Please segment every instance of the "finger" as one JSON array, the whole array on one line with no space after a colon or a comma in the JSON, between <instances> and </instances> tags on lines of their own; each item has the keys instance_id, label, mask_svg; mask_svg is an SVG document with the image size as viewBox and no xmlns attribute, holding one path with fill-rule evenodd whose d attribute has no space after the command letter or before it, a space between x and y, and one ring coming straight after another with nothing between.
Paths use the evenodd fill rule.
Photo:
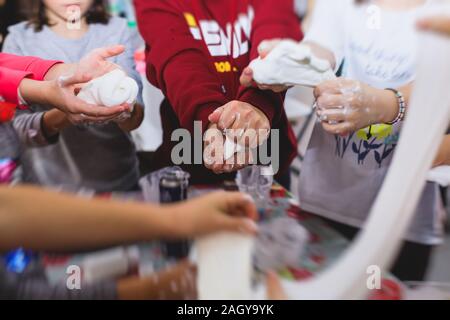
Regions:
<instances>
[{"instance_id":1,"label":"finger","mask_svg":"<svg viewBox=\"0 0 450 320\"><path fill-rule=\"evenodd\" d=\"M258 131L258 145L261 145L268 140L271 132L271 130L270 126L266 126L265 124L261 125L260 124Z\"/></svg>"},{"instance_id":2,"label":"finger","mask_svg":"<svg viewBox=\"0 0 450 320\"><path fill-rule=\"evenodd\" d=\"M220 143L216 143L217 140L212 142L207 146L208 150L207 149L204 155L204 163L207 168L215 172L216 173L220 173L224 164L224 157L223 146L224 145L220 146Z\"/></svg>"},{"instance_id":3,"label":"finger","mask_svg":"<svg viewBox=\"0 0 450 320\"><path fill-rule=\"evenodd\" d=\"M250 151L246 151L242 152L239 152L235 154L231 158L226 161L223 167L223 172L229 173L236 172L246 167L251 163L251 159L253 158Z\"/></svg>"},{"instance_id":4,"label":"finger","mask_svg":"<svg viewBox=\"0 0 450 320\"><path fill-rule=\"evenodd\" d=\"M428 30L436 32L445 34L450 36L450 17L448 16L435 16L437 17L432 17L423 19L418 21L417 25L419 29L424 30Z\"/></svg>"},{"instance_id":5,"label":"finger","mask_svg":"<svg viewBox=\"0 0 450 320\"><path fill-rule=\"evenodd\" d=\"M217 129L208 129L206 133L205 132L204 142L205 148L208 147L208 150L205 150L205 154L209 154L213 156L218 152L223 153L224 138L222 132L221 132Z\"/></svg>"},{"instance_id":6,"label":"finger","mask_svg":"<svg viewBox=\"0 0 450 320\"><path fill-rule=\"evenodd\" d=\"M278 39L266 40L262 41L258 47L258 53L263 60L281 41L281 39L277 38Z\"/></svg>"},{"instance_id":7,"label":"finger","mask_svg":"<svg viewBox=\"0 0 450 320\"><path fill-rule=\"evenodd\" d=\"M346 122L335 124L331 124L324 122L323 121L322 126L323 128L326 132L337 135L342 135L344 136L349 134L354 131L354 129L353 125L348 122Z\"/></svg>"},{"instance_id":8,"label":"finger","mask_svg":"<svg viewBox=\"0 0 450 320\"><path fill-rule=\"evenodd\" d=\"M207 168L209 170L213 171L213 166L215 163L214 159L211 157L206 157L205 155L204 160L204 164L205 168Z\"/></svg>"},{"instance_id":9,"label":"finger","mask_svg":"<svg viewBox=\"0 0 450 320\"><path fill-rule=\"evenodd\" d=\"M270 50L261 50L259 54L260 54L261 59L265 59L270 53Z\"/></svg>"},{"instance_id":10,"label":"finger","mask_svg":"<svg viewBox=\"0 0 450 320\"><path fill-rule=\"evenodd\" d=\"M232 123L228 123L227 129L231 129L233 136L238 137L242 136L245 131L250 128L254 128L254 125L258 119L259 114L251 108L238 108L236 107L229 113L234 115L234 120Z\"/></svg>"},{"instance_id":11,"label":"finger","mask_svg":"<svg viewBox=\"0 0 450 320\"><path fill-rule=\"evenodd\" d=\"M253 200L249 195L238 192L226 192L225 195L226 207L227 212L226 213L232 216L236 216L245 217L257 221L258 219L258 214L257 209Z\"/></svg>"},{"instance_id":12,"label":"finger","mask_svg":"<svg viewBox=\"0 0 450 320\"><path fill-rule=\"evenodd\" d=\"M320 121L337 123L347 120L348 113L347 108L342 108L344 109L331 109L319 110L317 113Z\"/></svg>"},{"instance_id":13,"label":"finger","mask_svg":"<svg viewBox=\"0 0 450 320\"><path fill-rule=\"evenodd\" d=\"M72 112L73 113L83 114L88 117L92 117L98 120L98 118L105 118L119 116L123 112L127 110L127 108L123 106L119 106L108 108L110 107L98 106L89 104L82 102L80 99L78 102L74 102L75 105Z\"/></svg>"},{"instance_id":14,"label":"finger","mask_svg":"<svg viewBox=\"0 0 450 320\"><path fill-rule=\"evenodd\" d=\"M278 277L275 273L270 271L271 272L268 272L266 277L267 289L267 296L269 300L287 300L287 297L283 289L280 281Z\"/></svg>"},{"instance_id":15,"label":"finger","mask_svg":"<svg viewBox=\"0 0 450 320\"><path fill-rule=\"evenodd\" d=\"M256 129L255 128L254 130L252 125L250 125L250 129L245 130L243 134L238 141L238 145L244 146L248 148L256 148L258 145L258 134Z\"/></svg>"},{"instance_id":16,"label":"finger","mask_svg":"<svg viewBox=\"0 0 450 320\"><path fill-rule=\"evenodd\" d=\"M68 87L80 84L86 83L92 80L92 76L90 74L84 73L75 73L74 75L68 76L60 76L58 79L58 83L61 88Z\"/></svg>"},{"instance_id":17,"label":"finger","mask_svg":"<svg viewBox=\"0 0 450 320\"><path fill-rule=\"evenodd\" d=\"M235 153L231 158L226 161L224 166L223 169L224 172L229 173L236 172L248 166L249 160L248 162L248 157L245 152Z\"/></svg>"},{"instance_id":18,"label":"finger","mask_svg":"<svg viewBox=\"0 0 450 320\"><path fill-rule=\"evenodd\" d=\"M83 117L86 121L93 122L94 122L98 124L112 121L117 119L117 116L102 117L98 117L88 116L84 115Z\"/></svg>"},{"instance_id":19,"label":"finger","mask_svg":"<svg viewBox=\"0 0 450 320\"><path fill-rule=\"evenodd\" d=\"M266 140L270 129L267 122L260 117L260 115L254 112L249 112L240 117L239 121L235 121L232 128L232 132L235 133L234 137L236 142L241 146L245 146L249 148L255 148Z\"/></svg>"},{"instance_id":20,"label":"finger","mask_svg":"<svg viewBox=\"0 0 450 320\"><path fill-rule=\"evenodd\" d=\"M113 63L108 62L101 67L105 68L102 70L102 73L106 74L107 73L113 71L117 69L119 69L125 72L126 74L126 71L120 66L114 63Z\"/></svg>"},{"instance_id":21,"label":"finger","mask_svg":"<svg viewBox=\"0 0 450 320\"><path fill-rule=\"evenodd\" d=\"M289 89L289 87L281 85L274 85L276 86L272 86L271 90L276 93L280 93L285 91Z\"/></svg>"},{"instance_id":22,"label":"finger","mask_svg":"<svg viewBox=\"0 0 450 320\"><path fill-rule=\"evenodd\" d=\"M187 296L195 295L195 281L197 269L193 264L186 260L174 266L160 272L154 275L154 281L159 284L159 291L165 294L159 298L172 299L178 299L183 298Z\"/></svg>"},{"instance_id":23,"label":"finger","mask_svg":"<svg viewBox=\"0 0 450 320\"><path fill-rule=\"evenodd\" d=\"M259 84L258 87L259 89L264 91L266 90L270 90L276 93L280 93L285 91L289 89L289 87L288 86L280 85L271 85Z\"/></svg>"},{"instance_id":24,"label":"finger","mask_svg":"<svg viewBox=\"0 0 450 320\"><path fill-rule=\"evenodd\" d=\"M316 99L325 94L340 94L341 92L341 86L342 86L340 82L343 80L339 79L336 79L338 80L329 80L324 82L320 84L314 88L314 95Z\"/></svg>"},{"instance_id":25,"label":"finger","mask_svg":"<svg viewBox=\"0 0 450 320\"><path fill-rule=\"evenodd\" d=\"M216 125L213 125L209 127L204 134L204 142L209 144L218 139L221 138L223 143L223 136L222 132L218 129Z\"/></svg>"},{"instance_id":26,"label":"finger","mask_svg":"<svg viewBox=\"0 0 450 320\"><path fill-rule=\"evenodd\" d=\"M254 235L258 233L258 227L256 223L252 220L247 218L239 218L227 216L223 216L222 219L221 225L222 225L220 229L224 229L229 231L249 234Z\"/></svg>"},{"instance_id":27,"label":"finger","mask_svg":"<svg viewBox=\"0 0 450 320\"><path fill-rule=\"evenodd\" d=\"M224 107L221 107L217 109L208 117L208 120L212 123L213 123L217 124L219 121L224 111Z\"/></svg>"},{"instance_id":28,"label":"finger","mask_svg":"<svg viewBox=\"0 0 450 320\"><path fill-rule=\"evenodd\" d=\"M245 166L234 164L234 163L232 164L228 164L224 165L224 173L231 173L236 172L242 169Z\"/></svg>"},{"instance_id":29,"label":"finger","mask_svg":"<svg viewBox=\"0 0 450 320\"><path fill-rule=\"evenodd\" d=\"M107 59L121 54L125 51L125 46L121 45L114 45L109 47L101 48L96 50L95 53L96 54L103 59Z\"/></svg>"},{"instance_id":30,"label":"finger","mask_svg":"<svg viewBox=\"0 0 450 320\"><path fill-rule=\"evenodd\" d=\"M212 169L211 170L217 175L223 174L225 172L224 169L225 164L222 162L223 163L217 162L216 163L212 165Z\"/></svg>"},{"instance_id":31,"label":"finger","mask_svg":"<svg viewBox=\"0 0 450 320\"><path fill-rule=\"evenodd\" d=\"M340 94L335 94L325 93L318 97L317 101L316 101L318 109L343 109L343 106L347 104L346 100L344 96Z\"/></svg>"},{"instance_id":32,"label":"finger","mask_svg":"<svg viewBox=\"0 0 450 320\"><path fill-rule=\"evenodd\" d=\"M101 125L106 123L110 121L112 121L112 119L104 118L100 118L87 116L83 114L68 114L66 115L71 123L75 125Z\"/></svg>"},{"instance_id":33,"label":"finger","mask_svg":"<svg viewBox=\"0 0 450 320\"><path fill-rule=\"evenodd\" d=\"M265 119L258 117L248 124L250 129L246 130L243 135L239 143L252 149L257 147L262 144L268 139L270 132L270 123Z\"/></svg>"},{"instance_id":34,"label":"finger","mask_svg":"<svg viewBox=\"0 0 450 320\"><path fill-rule=\"evenodd\" d=\"M244 150L246 151L236 153L234 157L235 170L239 170L249 165L253 164L253 154L251 150Z\"/></svg>"},{"instance_id":35,"label":"finger","mask_svg":"<svg viewBox=\"0 0 450 320\"><path fill-rule=\"evenodd\" d=\"M94 121L99 122L107 122L119 119L120 118L125 116L129 116L125 120L129 119L131 116L131 112L130 110L131 106L127 104L123 104L118 107L120 107L124 108L124 111L118 114L114 114L109 116L100 116L99 114L95 114L97 115L93 117L92 116L88 116L88 118L92 118ZM100 107L103 108L107 108L105 107Z\"/></svg>"},{"instance_id":36,"label":"finger","mask_svg":"<svg viewBox=\"0 0 450 320\"><path fill-rule=\"evenodd\" d=\"M71 123L75 125L80 125L86 122L86 121L81 115L67 114L67 117L70 122Z\"/></svg>"},{"instance_id":37,"label":"finger","mask_svg":"<svg viewBox=\"0 0 450 320\"><path fill-rule=\"evenodd\" d=\"M270 133L270 128L267 128L264 124L260 124L261 122L262 121L258 121L256 127L259 129L255 130L256 136L256 137L255 141L250 143L249 146L252 149L262 145L268 140Z\"/></svg>"},{"instance_id":38,"label":"finger","mask_svg":"<svg viewBox=\"0 0 450 320\"><path fill-rule=\"evenodd\" d=\"M253 85L253 72L251 68L247 67L248 68L245 68L240 78L241 85L245 86L246 87L252 87Z\"/></svg>"},{"instance_id":39,"label":"finger","mask_svg":"<svg viewBox=\"0 0 450 320\"><path fill-rule=\"evenodd\" d=\"M229 107L225 108L218 122L218 127L220 130L231 129L233 126L235 122L239 122L241 118L241 115L237 108L231 105Z\"/></svg>"},{"instance_id":40,"label":"finger","mask_svg":"<svg viewBox=\"0 0 450 320\"><path fill-rule=\"evenodd\" d=\"M255 221L256 221L257 213L255 205L251 203L248 196L241 194L229 195L225 194L221 194L221 198L223 202L226 201L229 205L231 201L244 201L249 207L245 208L247 216L242 215L232 216L236 209L236 206L230 205L222 212L226 214L219 217L217 229L220 230L227 230L237 232L241 232L253 235L258 232L258 227ZM252 217L248 216L252 214Z\"/></svg>"}]
</instances>

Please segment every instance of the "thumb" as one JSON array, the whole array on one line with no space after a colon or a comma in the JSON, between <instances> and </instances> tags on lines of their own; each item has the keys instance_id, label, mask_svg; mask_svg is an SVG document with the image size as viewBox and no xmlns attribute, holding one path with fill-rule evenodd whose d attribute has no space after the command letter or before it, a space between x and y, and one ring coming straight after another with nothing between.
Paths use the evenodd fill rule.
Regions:
<instances>
[{"instance_id":1,"label":"thumb","mask_svg":"<svg viewBox=\"0 0 450 320\"><path fill-rule=\"evenodd\" d=\"M443 17L436 17L428 18L420 20L417 24L419 28L420 29L425 30L429 30L449 35L450 37L450 17L446 17L442 16Z\"/></svg>"},{"instance_id":2,"label":"thumb","mask_svg":"<svg viewBox=\"0 0 450 320\"><path fill-rule=\"evenodd\" d=\"M250 235L256 235L258 232L258 227L256 223L252 220L248 218L243 218L228 216L224 216L222 222L223 229L234 232L247 234Z\"/></svg>"},{"instance_id":3,"label":"thumb","mask_svg":"<svg viewBox=\"0 0 450 320\"><path fill-rule=\"evenodd\" d=\"M221 107L217 109L213 112L213 113L209 115L208 120L212 123L218 123L223 113L224 109L225 108Z\"/></svg>"},{"instance_id":4,"label":"thumb","mask_svg":"<svg viewBox=\"0 0 450 320\"><path fill-rule=\"evenodd\" d=\"M258 47L258 52L261 58L263 59L278 45L281 41L281 39L274 39L270 40L266 40L262 41Z\"/></svg>"},{"instance_id":5,"label":"thumb","mask_svg":"<svg viewBox=\"0 0 450 320\"><path fill-rule=\"evenodd\" d=\"M240 80L241 85L245 86L246 87L250 87L254 84L253 77L253 70L249 67L246 67L241 75Z\"/></svg>"},{"instance_id":6,"label":"thumb","mask_svg":"<svg viewBox=\"0 0 450 320\"><path fill-rule=\"evenodd\" d=\"M60 87L66 87L70 86L84 83L88 82L93 78L89 74L83 73L76 74L78 73L75 74L70 76L60 76L58 79L58 83Z\"/></svg>"},{"instance_id":7,"label":"thumb","mask_svg":"<svg viewBox=\"0 0 450 320\"><path fill-rule=\"evenodd\" d=\"M261 51L260 54L261 59L264 59L269 55L270 51Z\"/></svg>"},{"instance_id":8,"label":"thumb","mask_svg":"<svg viewBox=\"0 0 450 320\"><path fill-rule=\"evenodd\" d=\"M97 50L99 51L96 52L101 58L106 59L122 54L125 50L125 46L121 45L115 45L107 47L98 49Z\"/></svg>"}]
</instances>

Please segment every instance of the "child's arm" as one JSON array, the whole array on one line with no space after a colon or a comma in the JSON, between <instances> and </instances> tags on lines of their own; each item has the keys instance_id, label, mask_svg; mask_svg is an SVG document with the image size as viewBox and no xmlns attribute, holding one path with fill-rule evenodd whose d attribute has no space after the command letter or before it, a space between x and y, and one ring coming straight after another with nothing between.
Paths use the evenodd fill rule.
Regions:
<instances>
[{"instance_id":1,"label":"child's arm","mask_svg":"<svg viewBox=\"0 0 450 320\"><path fill-rule=\"evenodd\" d=\"M316 99L318 108L317 113L324 129L327 132L344 136L363 128L376 124L390 123L396 118L400 111L399 104L399 100L394 92L390 90L375 88L361 82L342 78L324 82L316 87L314 91L314 95ZM412 83L397 89L402 94L406 104L408 106L412 90Z\"/></svg>"},{"instance_id":2,"label":"child's arm","mask_svg":"<svg viewBox=\"0 0 450 320\"><path fill-rule=\"evenodd\" d=\"M119 280L117 284L117 296L119 300L178 300L195 299L197 295L196 290L196 270L194 266L188 262L183 262L176 266L168 269L167 269L145 278L131 277ZM173 289L177 287L177 291Z\"/></svg>"},{"instance_id":3,"label":"child's arm","mask_svg":"<svg viewBox=\"0 0 450 320\"><path fill-rule=\"evenodd\" d=\"M445 135L443 141L440 146L438 153L433 164L433 167L436 167L444 165L450 165L450 135Z\"/></svg>"},{"instance_id":4,"label":"child's arm","mask_svg":"<svg viewBox=\"0 0 450 320\"><path fill-rule=\"evenodd\" d=\"M171 206L163 207L137 203L125 203L103 200L88 200L45 191L30 187L20 187L14 188L0 187L0 252L19 247L41 251L66 251L87 250L128 243L133 243L162 238L189 238L221 230L232 230L240 232L255 232L255 227L247 217L256 218L256 208L244 195L237 193L220 193ZM234 219L229 215L238 216Z\"/></svg>"},{"instance_id":5,"label":"child's arm","mask_svg":"<svg viewBox=\"0 0 450 320\"><path fill-rule=\"evenodd\" d=\"M77 64L55 64L44 72L39 68L35 68L31 70L34 74L38 73L41 77L32 79L47 80L39 82L28 79L21 81L19 89L24 100L29 103L36 103L53 106L66 113L68 118L74 123L78 123L102 121L110 121L129 109L123 106L118 106L110 108L105 108L102 106L89 105L76 98L74 91L75 86L88 81L93 78L101 76L118 67L107 60L110 58L122 54L125 48L119 45L94 50L81 59Z\"/></svg>"},{"instance_id":6,"label":"child's arm","mask_svg":"<svg viewBox=\"0 0 450 320\"><path fill-rule=\"evenodd\" d=\"M52 109L45 112L34 112L30 109L25 109L23 110L17 110L16 114L12 122L15 130L22 144L27 147L43 147L57 142L60 131L70 125L70 122L65 114L61 111L57 109Z\"/></svg>"},{"instance_id":7,"label":"child's arm","mask_svg":"<svg viewBox=\"0 0 450 320\"><path fill-rule=\"evenodd\" d=\"M315 5L315 8L311 19L312 23L305 35L303 43L308 45L312 50L315 56L329 61L332 68L337 71L343 59L345 32L345 7L350 0L340 1L334 1L318 0ZM270 37L266 36L261 40L266 40L259 48L259 54L263 59L271 50L275 48L279 41L286 37L274 36ZM250 68L246 68L243 73L240 80L242 85L248 87L252 87L255 83L253 77L253 72ZM280 84L270 85L256 83L260 88L265 90L268 89L278 93L284 91L289 88ZM278 21L285 21L279 19Z\"/></svg>"},{"instance_id":8,"label":"child's arm","mask_svg":"<svg viewBox=\"0 0 450 320\"><path fill-rule=\"evenodd\" d=\"M139 28L142 36L151 50L146 54L147 70L147 76L150 82L161 90L172 106L182 128L193 130L195 121L202 121L204 131L208 125L208 116L218 108L229 102L229 98L224 94L216 71L213 65L207 62L209 54L206 47L201 41L195 40L189 29L189 19L174 1L166 0L136 0L135 3Z\"/></svg>"}]
</instances>

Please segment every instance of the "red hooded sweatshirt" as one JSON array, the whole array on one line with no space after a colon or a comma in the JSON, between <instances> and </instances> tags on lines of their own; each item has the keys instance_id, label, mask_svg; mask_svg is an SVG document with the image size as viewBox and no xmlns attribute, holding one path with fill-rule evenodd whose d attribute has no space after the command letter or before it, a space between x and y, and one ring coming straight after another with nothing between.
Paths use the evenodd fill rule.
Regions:
<instances>
[{"instance_id":1,"label":"red hooded sweatshirt","mask_svg":"<svg viewBox=\"0 0 450 320\"><path fill-rule=\"evenodd\" d=\"M280 164L282 169L287 169L296 154L297 142L287 119L283 105L284 95L241 86L239 80L242 71L254 59L258 57L257 46L264 40L278 38L289 38L301 41L300 21L295 14L293 0L135 0L139 29L146 42L147 77L152 84L161 89L166 98L160 107L164 133L163 144L157 152L155 169L173 164L170 159L172 147L177 143L171 142L171 133L178 128L183 128L193 131L194 121L202 121L203 131L209 125L208 116L216 109L233 100L246 102L263 111L271 123L273 129L280 129ZM184 168L191 173L194 183L209 183L231 178L229 175L216 176L202 165L191 165Z\"/></svg>"}]
</instances>

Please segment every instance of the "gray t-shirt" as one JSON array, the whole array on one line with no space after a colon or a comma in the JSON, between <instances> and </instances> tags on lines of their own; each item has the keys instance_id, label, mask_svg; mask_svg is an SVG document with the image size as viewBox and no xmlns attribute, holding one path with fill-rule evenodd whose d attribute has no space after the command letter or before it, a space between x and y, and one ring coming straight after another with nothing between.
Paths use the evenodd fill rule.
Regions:
<instances>
[{"instance_id":1,"label":"gray t-shirt","mask_svg":"<svg viewBox=\"0 0 450 320\"><path fill-rule=\"evenodd\" d=\"M300 200L302 208L342 223L357 227L363 226L382 184L393 157L401 129L401 124L391 125L375 125L358 131L347 137L336 136L326 133L318 123L315 128L304 160L300 182ZM368 23L368 5L355 5L353 0L330 1L318 0L310 29L306 35L306 40L315 42L331 50L339 62L345 58L344 77L361 81L379 89L400 87L413 81L415 76L415 63L418 44L415 28L418 10L398 11L380 11L380 18L382 22L380 25ZM422 195L413 222L405 239L412 241L432 245L442 242L442 207L437 184L428 183ZM390 214L390 208L386 207L386 215ZM426 128L417 128L417 130L426 130ZM433 106L422 106L427 109Z\"/></svg>"},{"instance_id":2,"label":"gray t-shirt","mask_svg":"<svg viewBox=\"0 0 450 320\"><path fill-rule=\"evenodd\" d=\"M14 119L13 124L24 147L22 158L24 181L52 187L64 187L70 190L82 188L92 189L98 192L117 191L123 191L128 190L136 186L139 176L138 162L135 147L130 135L121 130L114 122L103 126L72 126L65 129L54 139L48 139L42 130L41 123L44 112L49 109L43 106L33 105L27 110L19 111ZM45 26L42 31L36 32L24 22L13 26L9 28L10 35L5 40L3 51L9 53L28 56L38 56L45 59L60 60L70 63L78 62L85 54L96 48L117 44L124 44L127 52L111 60L119 65L141 85L140 77L135 69L134 56L137 33L132 32L128 27L126 21L120 18L111 18L108 24L91 24L88 31L81 39L73 40L61 37Z\"/></svg>"}]
</instances>

